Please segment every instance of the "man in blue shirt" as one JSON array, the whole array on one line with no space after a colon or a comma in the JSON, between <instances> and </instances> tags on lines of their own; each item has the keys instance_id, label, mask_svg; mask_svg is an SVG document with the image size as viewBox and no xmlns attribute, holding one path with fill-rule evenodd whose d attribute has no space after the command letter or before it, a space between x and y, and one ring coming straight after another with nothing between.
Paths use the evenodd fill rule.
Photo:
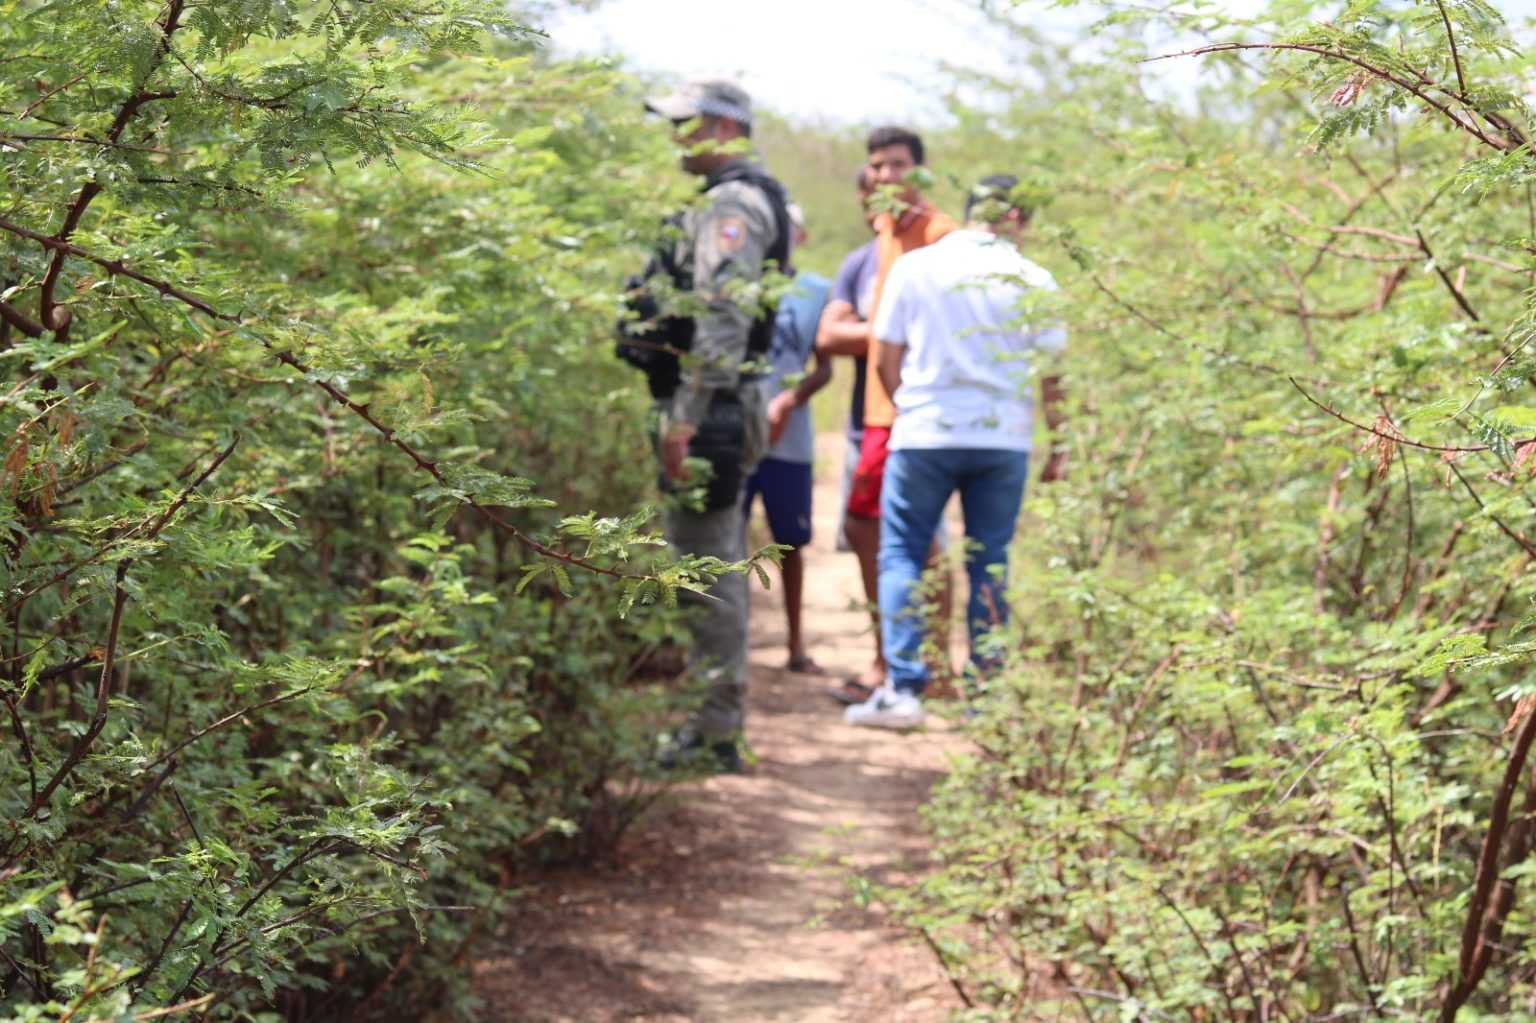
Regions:
<instances>
[{"instance_id":1,"label":"man in blue shirt","mask_svg":"<svg viewBox=\"0 0 1536 1023\"><path fill-rule=\"evenodd\" d=\"M848 421L842 508L838 529L838 550L850 550L843 532L848 497L862 441L867 363L868 323L877 268L876 243L873 239L846 255L839 268L817 332L816 352L823 361L839 355L853 358L855 375ZM874 660L865 671L830 688L827 692L845 703L860 703L885 681L886 669L876 616ZM872 607L877 602L876 561L858 550L866 598ZM867 168L861 167L855 181L866 222L873 230L874 213L868 202L873 190L867 178Z\"/></svg>"},{"instance_id":2,"label":"man in blue shirt","mask_svg":"<svg viewBox=\"0 0 1536 1023\"><path fill-rule=\"evenodd\" d=\"M811 541L814 437L808 402L831 378L831 362L817 357L814 372L805 373L815 351L818 324L827 300L829 281L815 273L801 272L779 303L767 359L770 368L768 422L770 448L745 486L744 514L748 514L760 494L774 543L792 548L784 554L781 565L787 626L788 670L813 673L821 671L806 649L801 626L804 562L801 549ZM791 202L789 212L794 231L794 248L803 245L807 237L800 208Z\"/></svg>"}]
</instances>

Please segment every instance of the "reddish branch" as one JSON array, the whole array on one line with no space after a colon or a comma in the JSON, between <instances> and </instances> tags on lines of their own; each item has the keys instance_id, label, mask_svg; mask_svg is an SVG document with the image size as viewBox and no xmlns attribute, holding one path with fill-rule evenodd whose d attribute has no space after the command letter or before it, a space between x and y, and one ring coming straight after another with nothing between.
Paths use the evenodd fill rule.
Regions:
<instances>
[{"instance_id":1,"label":"reddish branch","mask_svg":"<svg viewBox=\"0 0 1536 1023\"><path fill-rule=\"evenodd\" d=\"M54 254L41 284L40 301L40 318L46 328L62 335L67 332L72 317L67 308L54 301L54 297L57 285L70 250L62 245L53 245ZM90 203L101 190L100 182L93 180L83 185L68 210L63 223L51 239L57 243L64 243L72 236ZM175 92L141 92L125 102L107 135L108 142L116 143L124 128L141 107L150 101L175 97ZM172 17L179 16L179 4L175 4ZM175 29L168 26L168 32Z\"/></svg>"},{"instance_id":2,"label":"reddish branch","mask_svg":"<svg viewBox=\"0 0 1536 1023\"><path fill-rule=\"evenodd\" d=\"M1420 252L1375 253L1341 249L1329 243L1314 241L1289 231L1281 230L1280 234L1287 239L1316 249L1320 255L1331 255L1337 258L1366 262L1399 264L1417 262L1424 258Z\"/></svg>"},{"instance_id":3,"label":"reddish branch","mask_svg":"<svg viewBox=\"0 0 1536 1023\"><path fill-rule=\"evenodd\" d=\"M1477 505L1480 512L1487 515L1503 533L1513 541L1530 557L1536 558L1536 545L1508 525L1497 515L1489 514L1486 504L1477 493L1471 483L1454 463L1450 463L1447 467L1457 478Z\"/></svg>"},{"instance_id":4,"label":"reddish branch","mask_svg":"<svg viewBox=\"0 0 1536 1023\"><path fill-rule=\"evenodd\" d=\"M1342 492L1342 483L1347 467L1345 462L1339 466L1333 475L1328 494L1326 506L1320 521L1318 547L1314 571L1314 612L1319 615L1325 612L1329 559L1335 533L1334 524L1339 508Z\"/></svg>"},{"instance_id":5,"label":"reddish branch","mask_svg":"<svg viewBox=\"0 0 1536 1023\"><path fill-rule=\"evenodd\" d=\"M1228 1014L1226 1018L1235 1020L1242 1018L1237 1009L1228 985L1225 972L1222 968L1222 962L1218 960L1199 931L1162 885L1158 885L1155 892L1177 916L1191 936L1209 965L1211 970L1210 979L1213 984L1218 984L1220 993L1226 1003Z\"/></svg>"},{"instance_id":6,"label":"reddish branch","mask_svg":"<svg viewBox=\"0 0 1536 1023\"><path fill-rule=\"evenodd\" d=\"M20 113L18 120L29 118L34 111L56 95L66 90L84 79L86 75L80 74L55 87L48 89L36 100L30 104Z\"/></svg>"},{"instance_id":7,"label":"reddish branch","mask_svg":"<svg viewBox=\"0 0 1536 1023\"><path fill-rule=\"evenodd\" d=\"M288 100L304 90L323 83L324 79L302 80L283 92L271 96L239 95L221 90L198 72L195 66L172 48L168 48L167 52L174 57L203 90L214 96L227 102L270 111L291 110ZM410 108L402 106L365 106L363 101L381 87L375 84L364 89L350 105L338 108L338 112L347 113L384 114L406 114Z\"/></svg>"},{"instance_id":8,"label":"reddish branch","mask_svg":"<svg viewBox=\"0 0 1536 1023\"><path fill-rule=\"evenodd\" d=\"M1349 947L1373 1013L1379 1017L1383 1015L1376 993L1379 983L1372 974L1367 964L1360 945L1359 930L1349 900L1351 892L1347 889L1341 889L1341 902L1349 935Z\"/></svg>"},{"instance_id":9,"label":"reddish branch","mask_svg":"<svg viewBox=\"0 0 1536 1023\"><path fill-rule=\"evenodd\" d=\"M211 733L250 714L274 705L291 701L311 692L313 687L305 688L284 693L255 704L244 707L219 719L204 727L195 731L146 766L140 773L146 773L170 761L184 749Z\"/></svg>"},{"instance_id":10,"label":"reddish branch","mask_svg":"<svg viewBox=\"0 0 1536 1023\"><path fill-rule=\"evenodd\" d=\"M16 142L51 142L86 145L104 148L113 148L127 151L166 154L167 150L149 146L135 145L118 142L112 142L87 136L55 135L41 135L0 133L0 145Z\"/></svg>"},{"instance_id":11,"label":"reddish branch","mask_svg":"<svg viewBox=\"0 0 1536 1023\"><path fill-rule=\"evenodd\" d=\"M123 585L130 562L125 560L119 564L116 574L113 609L101 672L98 679L94 712L90 724L77 741L64 761L41 790L36 792L22 816L31 818L45 805L53 793L82 760L106 724L111 677L114 666L122 614L127 600L127 593Z\"/></svg>"},{"instance_id":12,"label":"reddish branch","mask_svg":"<svg viewBox=\"0 0 1536 1023\"><path fill-rule=\"evenodd\" d=\"M1507 765L1495 797L1477 868L1460 950L1458 982L1447 995L1440 1014L1441 1023L1451 1023L1479 985L1501 940L1503 927L1514 901L1515 883L1502 875L1531 855L1533 831L1532 810L1536 808L1536 778L1527 786L1524 811L1512 829L1510 825L1510 810L1532 744L1536 739L1536 714L1528 713L1521 721Z\"/></svg>"},{"instance_id":13,"label":"reddish branch","mask_svg":"<svg viewBox=\"0 0 1536 1023\"><path fill-rule=\"evenodd\" d=\"M1389 433L1368 425L1360 423L1340 413L1328 405L1324 405L1302 387L1294 376L1287 376L1288 380L1307 401L1334 418L1358 430L1400 445L1445 453L1465 453L1487 451L1491 449L1488 445L1466 446L1455 446L1435 445L1414 441L1398 433Z\"/></svg>"},{"instance_id":14,"label":"reddish branch","mask_svg":"<svg viewBox=\"0 0 1536 1023\"><path fill-rule=\"evenodd\" d=\"M1407 456L1405 453L1400 460L1403 475L1404 495L1404 502L1406 514L1406 536L1403 551L1403 566L1402 579L1398 595L1391 605L1386 616L1387 621L1395 620L1412 584L1413 574L1412 554L1415 544L1416 534L1412 479L1407 462Z\"/></svg>"},{"instance_id":15,"label":"reddish branch","mask_svg":"<svg viewBox=\"0 0 1536 1023\"><path fill-rule=\"evenodd\" d=\"M360 403L330 382L322 379L314 379L314 383L339 404L343 405L375 429L390 444L404 453L416 463L416 468L423 470L444 486L452 486L434 461L429 460L413 446L399 438L395 430L377 419L372 413L369 405ZM481 503L472 495L465 495L461 500L476 511L489 523L540 555L581 567L589 571L618 578L625 578L625 572L599 565L540 543ZM310 374L309 368L288 352L274 351L274 357L306 376Z\"/></svg>"},{"instance_id":16,"label":"reddish branch","mask_svg":"<svg viewBox=\"0 0 1536 1023\"><path fill-rule=\"evenodd\" d=\"M29 817L36 815L47 803L53 793L83 759L106 724L112 674L115 665L121 619L128 596L124 584L131 559L125 559L117 565L114 604L97 687L95 708L90 725L77 741L69 754L50 779L32 799L22 816ZM153 539L186 503L196 488L205 483L233 452L239 441L238 435L199 476L157 517L149 523L144 539Z\"/></svg>"},{"instance_id":17,"label":"reddish branch","mask_svg":"<svg viewBox=\"0 0 1536 1023\"><path fill-rule=\"evenodd\" d=\"M1512 263L1479 253L1468 251L1464 251L1459 255L1464 259L1496 267L1510 272L1521 273L1528 272L1529 267L1522 267Z\"/></svg>"},{"instance_id":18,"label":"reddish branch","mask_svg":"<svg viewBox=\"0 0 1536 1023\"><path fill-rule=\"evenodd\" d=\"M186 0L170 0L161 27L161 41L157 58L146 71L133 95L124 101L106 135L106 142L116 145L128 125L143 106L154 101L173 98L177 95L174 91L149 91L147 84L170 49L170 38L177 31ZM68 308L55 301L55 291L71 249L54 244L53 255L41 284L40 297L40 319L43 326L61 338L66 337L72 317ZM94 179L82 186L67 210L62 224L52 237L54 243L65 243L73 235L91 202L101 190L100 182Z\"/></svg>"},{"instance_id":19,"label":"reddish branch","mask_svg":"<svg viewBox=\"0 0 1536 1023\"><path fill-rule=\"evenodd\" d=\"M37 791L36 755L27 730L16 701L9 692L0 689L0 698L5 704L13 733L21 746L21 754L29 775L29 788L31 796L36 797ZM13 684L20 691L20 686L16 685L13 677Z\"/></svg>"},{"instance_id":20,"label":"reddish branch","mask_svg":"<svg viewBox=\"0 0 1536 1023\"><path fill-rule=\"evenodd\" d=\"M73 255L98 265L112 274L130 278L154 289L162 295L172 297L212 317L229 322L241 323L240 317L221 314L206 303L176 288L166 281L154 278L134 270L118 259L109 259L94 255L83 248L60 238L48 236L0 218L0 229L27 239L54 250L56 254Z\"/></svg>"},{"instance_id":21,"label":"reddish branch","mask_svg":"<svg viewBox=\"0 0 1536 1023\"><path fill-rule=\"evenodd\" d=\"M1446 89L1419 71L1414 71L1417 81L1410 81L1348 53L1313 44L1278 42L1256 43L1219 43L1149 59L1145 62L1187 56L1200 56L1216 52L1254 50L1285 50L1309 53L1356 66L1372 76L1392 84L1415 97L1442 115L1458 128L1470 134L1490 147L1505 152L1516 149L1524 140L1520 132L1501 118L1487 117L1490 123L1511 137L1501 138L1490 136L1475 124L1459 116L1448 104L1429 95L1426 89L1434 87L1466 105L1466 98Z\"/></svg>"},{"instance_id":22,"label":"reddish branch","mask_svg":"<svg viewBox=\"0 0 1536 1023\"><path fill-rule=\"evenodd\" d=\"M1460 288L1451 279L1446 271L1435 258L1423 234L1422 230L1416 229L1415 233L1420 247L1435 269L1437 273L1458 304L1469 318L1476 322L1480 321L1480 317L1471 306Z\"/></svg>"},{"instance_id":23,"label":"reddish branch","mask_svg":"<svg viewBox=\"0 0 1536 1023\"><path fill-rule=\"evenodd\" d=\"M1125 309L1141 321L1165 336L1173 336L1173 332L1110 289L1099 277L1096 273L1089 272L1089 276L1093 284L1112 301Z\"/></svg>"},{"instance_id":24,"label":"reddish branch","mask_svg":"<svg viewBox=\"0 0 1536 1023\"><path fill-rule=\"evenodd\" d=\"M0 320L21 332L28 337L33 338L41 337L45 332L45 328L26 316L7 302L0 301Z\"/></svg>"},{"instance_id":25,"label":"reddish branch","mask_svg":"<svg viewBox=\"0 0 1536 1023\"><path fill-rule=\"evenodd\" d=\"M1421 244L1420 240L1413 237L1363 225L1333 225L1325 228L1330 234L1348 234L1359 235L1387 240L1401 244L1417 246Z\"/></svg>"},{"instance_id":26,"label":"reddish branch","mask_svg":"<svg viewBox=\"0 0 1536 1023\"><path fill-rule=\"evenodd\" d=\"M1442 18L1460 90L1464 96L1467 92L1467 86L1454 33L1448 13L1442 0L1434 0Z\"/></svg>"},{"instance_id":27,"label":"reddish branch","mask_svg":"<svg viewBox=\"0 0 1536 1023\"><path fill-rule=\"evenodd\" d=\"M239 435L209 468L182 492L166 511L157 517L147 517L135 526L118 535L110 542L84 557L71 562L46 580L10 602L0 612L8 613L54 585L70 577L80 570L106 557L116 545L128 540L139 538L150 539L157 535L169 520L189 499L192 491L206 479L232 452L240 439Z\"/></svg>"}]
</instances>

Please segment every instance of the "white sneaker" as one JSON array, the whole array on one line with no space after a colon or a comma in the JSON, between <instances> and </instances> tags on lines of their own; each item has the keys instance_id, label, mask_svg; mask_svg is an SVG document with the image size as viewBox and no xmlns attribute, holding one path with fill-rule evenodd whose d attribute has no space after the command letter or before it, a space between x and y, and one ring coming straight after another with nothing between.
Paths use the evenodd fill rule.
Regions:
<instances>
[{"instance_id":1,"label":"white sneaker","mask_svg":"<svg viewBox=\"0 0 1536 1023\"><path fill-rule=\"evenodd\" d=\"M914 728L922 724L926 716L920 699L915 694L898 692L888 684L881 687L865 702L847 707L844 714L845 723L856 726L902 729Z\"/></svg>"}]
</instances>

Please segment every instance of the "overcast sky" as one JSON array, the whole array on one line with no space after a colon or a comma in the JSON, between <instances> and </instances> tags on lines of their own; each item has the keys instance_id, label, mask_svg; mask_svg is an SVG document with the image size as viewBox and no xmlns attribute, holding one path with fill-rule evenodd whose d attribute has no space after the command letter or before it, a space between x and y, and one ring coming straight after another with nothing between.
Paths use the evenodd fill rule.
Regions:
<instances>
[{"instance_id":1,"label":"overcast sky","mask_svg":"<svg viewBox=\"0 0 1536 1023\"><path fill-rule=\"evenodd\" d=\"M775 110L792 116L852 121L923 120L938 116L941 109L927 93L942 61L995 70L1003 64L985 38L975 4L964 0L771 0L749 3L738 0L605 0L595 11L564 11L546 25L555 51L623 54L631 66L677 77L700 73L736 74L754 98Z\"/></svg>"},{"instance_id":2,"label":"overcast sky","mask_svg":"<svg viewBox=\"0 0 1536 1023\"><path fill-rule=\"evenodd\" d=\"M723 73L736 75L759 103L792 117L857 122L931 122L943 113L934 95L941 63L999 71L1004 64L978 13L979 0L644 0L603 0L593 11L562 11L546 23L555 52L622 54L630 67L679 80L687 74ZM1041 0L1024 8L1033 24L1070 38L1095 16L1092 4L1062 11ZM1199 62L1188 58L1149 66L1174 90L1187 89L1199 72ZM1536 0L1492 0L1513 23L1536 13ZM1225 0L1228 8L1248 12L1260 9L1262 0Z\"/></svg>"}]
</instances>

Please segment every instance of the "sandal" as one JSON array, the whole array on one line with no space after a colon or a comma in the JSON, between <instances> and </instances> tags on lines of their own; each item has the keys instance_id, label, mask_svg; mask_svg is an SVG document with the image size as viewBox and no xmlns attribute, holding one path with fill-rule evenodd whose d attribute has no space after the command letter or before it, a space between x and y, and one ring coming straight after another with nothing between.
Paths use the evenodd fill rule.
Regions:
<instances>
[{"instance_id":1,"label":"sandal","mask_svg":"<svg viewBox=\"0 0 1536 1023\"><path fill-rule=\"evenodd\" d=\"M873 695L874 690L862 682L855 676L851 676L838 683L825 688L826 694L841 703L847 705L863 704Z\"/></svg>"},{"instance_id":2,"label":"sandal","mask_svg":"<svg viewBox=\"0 0 1536 1023\"><path fill-rule=\"evenodd\" d=\"M808 655L798 655L790 658L784 670L801 674L820 675L825 674L825 670Z\"/></svg>"}]
</instances>

